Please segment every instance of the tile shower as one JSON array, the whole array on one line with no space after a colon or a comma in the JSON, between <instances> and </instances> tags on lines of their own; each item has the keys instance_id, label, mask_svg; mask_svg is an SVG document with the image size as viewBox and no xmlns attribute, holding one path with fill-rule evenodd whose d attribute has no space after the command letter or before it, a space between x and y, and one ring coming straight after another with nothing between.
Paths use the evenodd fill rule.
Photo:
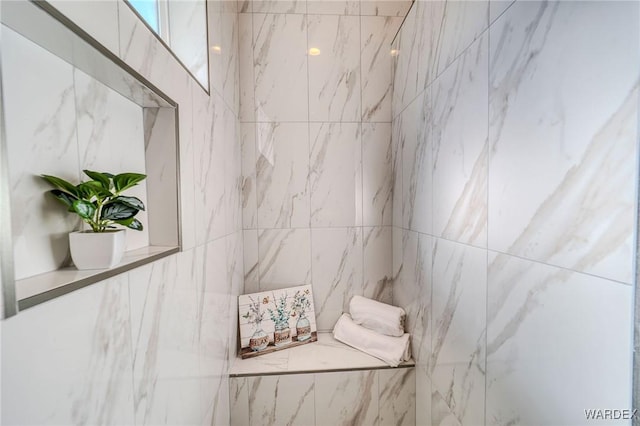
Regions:
<instances>
[{"instance_id":1,"label":"tile shower","mask_svg":"<svg viewBox=\"0 0 640 426\"><path fill-rule=\"evenodd\" d=\"M2 424L228 424L230 414L228 369L236 347L236 295L305 283L313 284L319 330L330 330L352 295L359 294L400 305L407 310L415 360L416 410L406 417L411 424L585 424L584 409L631 407L631 344L636 192L640 11L636 2L592 2L465 1L407 2L339 1L209 2L209 44L222 47L210 53L210 94L205 93L121 1L77 2L51 1L52 5L179 104L182 252L25 311L2 323ZM316 395L354 387L355 380L339 384L339 376L302 376L286 386L312 386ZM49 128L67 128L79 141L88 130L72 107L66 116L56 115ZM108 124L121 107L96 102ZM276 381L266 379L253 391L272 394ZM43 107L52 114L61 106L55 93ZM386 424L383 409L361 424ZM394 405L384 393L375 405ZM322 50L319 56L307 56L310 46Z\"/></svg>"}]
</instances>

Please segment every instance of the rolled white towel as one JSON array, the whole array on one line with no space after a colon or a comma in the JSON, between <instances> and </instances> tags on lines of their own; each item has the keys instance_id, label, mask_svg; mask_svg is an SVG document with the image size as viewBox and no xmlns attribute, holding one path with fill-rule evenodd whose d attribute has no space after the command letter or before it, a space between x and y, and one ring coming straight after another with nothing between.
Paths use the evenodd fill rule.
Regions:
<instances>
[{"instance_id":1,"label":"rolled white towel","mask_svg":"<svg viewBox=\"0 0 640 426\"><path fill-rule=\"evenodd\" d=\"M410 349L410 335L407 333L400 337L395 337L384 335L363 327L354 323L348 314L343 314L335 325L333 334L335 339L382 360L392 367L397 367L401 362L409 360L411 356Z\"/></svg>"},{"instance_id":2,"label":"rolled white towel","mask_svg":"<svg viewBox=\"0 0 640 426\"><path fill-rule=\"evenodd\" d=\"M390 305L357 295L352 297L349 308L351 316L354 322L376 332L390 336L400 337L404 334L405 312L402 308Z\"/></svg>"}]
</instances>

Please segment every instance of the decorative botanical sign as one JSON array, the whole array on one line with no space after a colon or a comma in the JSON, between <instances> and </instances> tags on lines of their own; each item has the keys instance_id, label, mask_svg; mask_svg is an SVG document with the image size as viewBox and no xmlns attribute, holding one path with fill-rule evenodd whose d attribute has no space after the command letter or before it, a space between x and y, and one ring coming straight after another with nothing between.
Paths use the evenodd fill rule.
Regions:
<instances>
[{"instance_id":1,"label":"decorative botanical sign","mask_svg":"<svg viewBox=\"0 0 640 426\"><path fill-rule=\"evenodd\" d=\"M312 291L310 285L306 285L251 294L240 295L238 299L241 346L241 358L248 358L308 343L317 341L317 333Z\"/></svg>"}]
</instances>

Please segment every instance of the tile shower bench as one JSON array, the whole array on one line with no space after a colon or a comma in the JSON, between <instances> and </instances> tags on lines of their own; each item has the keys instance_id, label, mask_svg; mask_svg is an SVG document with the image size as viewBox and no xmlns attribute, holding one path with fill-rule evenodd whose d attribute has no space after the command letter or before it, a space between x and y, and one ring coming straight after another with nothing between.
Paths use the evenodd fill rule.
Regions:
<instances>
[{"instance_id":1,"label":"tile shower bench","mask_svg":"<svg viewBox=\"0 0 640 426\"><path fill-rule=\"evenodd\" d=\"M248 359L237 358L230 369L231 426L286 425L320 426L345 424L354 425L415 425L415 365L413 361L406 362L394 369L381 361L335 340L331 333L319 333L317 342Z\"/></svg>"}]
</instances>

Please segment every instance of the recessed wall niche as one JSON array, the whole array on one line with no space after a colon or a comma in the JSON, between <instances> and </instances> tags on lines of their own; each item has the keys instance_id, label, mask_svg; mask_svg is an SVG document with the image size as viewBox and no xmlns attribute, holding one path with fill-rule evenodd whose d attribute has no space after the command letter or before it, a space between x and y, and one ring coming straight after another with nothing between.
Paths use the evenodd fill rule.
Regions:
<instances>
[{"instance_id":1,"label":"recessed wall niche","mask_svg":"<svg viewBox=\"0 0 640 426\"><path fill-rule=\"evenodd\" d=\"M44 3L9 2L2 4L2 79L11 210L15 290L19 309L26 308L176 252L180 245L178 199L178 137L177 104L138 75L89 36ZM37 176L43 173L59 176L73 182L84 180L83 169L120 173L128 171L146 173L148 178L130 193L145 201L147 211L138 216L145 226L143 232L127 231L127 252L121 265L106 271L79 271L69 266L67 233L80 227L80 221L44 193L51 188Z\"/></svg>"}]
</instances>

